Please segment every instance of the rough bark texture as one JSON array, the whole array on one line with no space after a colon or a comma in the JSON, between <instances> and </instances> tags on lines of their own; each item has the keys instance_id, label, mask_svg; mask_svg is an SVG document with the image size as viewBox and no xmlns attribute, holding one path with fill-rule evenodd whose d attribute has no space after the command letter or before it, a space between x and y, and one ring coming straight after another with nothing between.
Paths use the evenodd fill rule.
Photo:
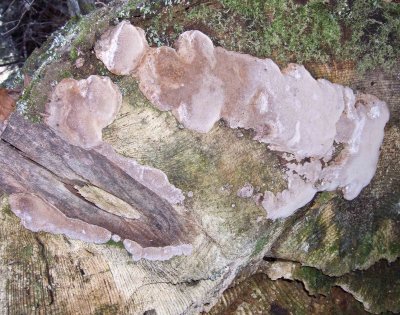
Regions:
<instances>
[{"instance_id":1,"label":"rough bark texture","mask_svg":"<svg viewBox=\"0 0 400 315\"><path fill-rule=\"evenodd\" d=\"M284 188L280 157L253 140L249 131L233 130L220 123L208 133L201 134L182 128L170 113L159 111L146 100L131 77L116 77L106 71L92 53L93 44L117 17L125 18L133 4L121 2L112 7L95 12L56 36L26 65L26 71L34 78L17 105L30 122L14 114L1 137L1 174L6 173L14 179L25 174L20 190L31 189L48 197L53 193L48 191L59 184L64 197L77 205L73 207L54 194L52 199L73 218L85 215L85 208L100 214L86 219L110 226L119 223L67 189L68 185L89 181L128 202L132 195L121 195L120 185L134 186L138 183L124 181L124 175L95 152L72 148L39 123L31 124L40 119L55 82L68 75L80 80L92 74L109 75L123 92L123 106L116 120L103 132L103 139L114 147L117 152L165 172L171 183L186 193L185 205L198 231L192 256L177 257L165 262L133 261L119 243L97 245L71 240L63 236L27 231L10 211L6 193L1 198L0 231L0 313L16 314L194 314L212 309L211 314L249 314L326 313L362 314L366 311L400 311L400 278L398 258L400 254L400 139L399 116L400 87L398 78L379 71L359 76L350 65L307 65L314 76L328 79L374 95L387 102L392 116L387 126L377 172L371 184L354 201L346 201L337 193L321 193L308 205L285 220L272 221L265 218L265 212L251 201L237 196L237 191L246 184L276 192ZM71 172L63 159L72 152L76 156L92 156L97 162L92 170L76 168ZM303 282L309 294L296 282L269 280L271 265L284 261L291 272L284 277ZM170 222L174 226L181 227L181 221L164 212L147 216L149 224ZM84 63L77 68L69 53L78 44ZM15 187L1 175L1 189L7 193L14 192ZM154 235L160 243L168 242L171 234ZM41 183L36 180L39 174L48 181ZM218 302L223 291L235 283L234 287L228 290ZM162 202L150 196L143 199ZM50 148L56 140L56 151ZM138 206L145 209L148 205L144 203ZM125 233L138 233L131 229ZM175 233L180 236L178 227Z\"/></svg>"}]
</instances>

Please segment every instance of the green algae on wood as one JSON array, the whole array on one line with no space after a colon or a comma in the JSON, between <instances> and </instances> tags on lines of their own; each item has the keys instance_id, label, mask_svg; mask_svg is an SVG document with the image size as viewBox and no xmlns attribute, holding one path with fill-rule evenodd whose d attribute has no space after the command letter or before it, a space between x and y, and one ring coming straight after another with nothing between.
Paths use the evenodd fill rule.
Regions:
<instances>
[{"instance_id":1,"label":"green algae on wood","mask_svg":"<svg viewBox=\"0 0 400 315\"><path fill-rule=\"evenodd\" d=\"M263 172L267 184L272 177L277 179L270 189L280 190L284 182L279 180L280 173L273 169L262 169L254 166L238 170L228 196L221 193L223 201L212 201L203 220L209 224L217 217L223 228L212 232L212 237L224 232L226 227L233 233L227 236L233 246L232 253L245 244L249 253L253 252L253 259L259 259L265 254L298 260L307 265L314 265L329 274L341 275L355 268L367 268L382 256L392 260L400 255L398 219L399 184L398 144L399 134L396 124L399 97L394 94L389 101L393 115L382 152L382 161L378 169L378 177L363 195L359 203L341 202L339 196L329 193L319 195L311 204L285 223L279 223L286 228L277 227L278 223L270 224L260 223L255 220L265 214L249 201L237 199L234 191L258 172ZM120 79L111 76L113 81L120 87L124 95L124 101L132 107L121 113L121 122L127 123L137 114L141 119L134 122L152 126L154 120L173 133L166 135L162 143L163 154L159 157L157 149L151 149L151 145L146 145L146 140L155 143L158 138L143 139L140 144L144 149L120 147L119 152L156 166L163 167L174 183L193 193L193 197L185 199L192 209L198 209L208 197L214 198L220 184L225 184L224 176L239 164L228 157L224 172L207 182L207 178L186 172L202 173L208 163L217 165L216 159L210 151L219 136L224 134L224 125L217 126L212 139L200 140L199 148L187 149L188 144L198 141L188 130L182 130L172 116L155 110L143 98L132 78ZM167 12L170 17L162 17L158 20L131 17L135 5L130 1L131 9L124 15L147 26L159 40L171 43L178 32L184 29L201 27L202 31L211 35L215 43L237 50L249 52L260 48L259 33L245 28L245 20L221 13L221 7L214 3L202 5L209 11L201 11L198 6L189 7L188 19L180 17L174 21L174 16ZM69 49L58 56L60 63L51 61L48 66L56 67L60 73L49 73L47 81L42 85L38 84L46 74L49 68L41 67L33 78L31 86L37 86L30 95L29 87L21 103L28 106L44 104L46 96L34 93L50 89L52 80L57 81L62 78L64 69L60 66L68 59L67 74L77 79L87 77L92 72L110 76L109 72L90 56L91 45L85 45L84 40L78 40L72 55L81 50L86 64L80 69L73 68ZM368 79L357 77L357 86L367 91L373 90L382 93L380 97L386 97L386 90L379 90L379 84L372 86ZM92 32L79 38L92 40L100 34L83 22L81 32ZM42 51L35 56L43 56L31 65L32 71L42 64L47 57ZM113 133L118 131L112 126L105 132L107 140L113 141ZM112 256L119 249L103 245L105 253ZM113 14L111 10L109 19L105 18L102 25L113 25ZM396 93L396 85L388 78L384 86L391 84L391 93ZM77 248L74 241L72 246L65 241L65 251ZM187 161L187 167L182 169L176 166L179 161ZM124 139L131 144L137 137L124 135ZM179 134L179 144L172 144L170 139ZM254 162L263 155L258 153L249 160ZM254 149L251 145L245 144L237 148ZM205 23L201 14L212 17ZM206 188L211 190L210 194L200 195ZM271 159L279 166L278 159L271 154ZM324 286L324 282L314 279L316 284ZM166 35L157 32L161 28L165 29ZM95 247L89 246L85 249L93 252ZM195 157L191 165L189 158L191 154ZM16 280L7 287L15 288ZM384 266L377 264L377 273ZM201 186L193 188L191 181ZM380 286L383 297L386 288ZM275 239L274 231L282 236ZM228 135L229 140L235 139L234 135ZM129 261L125 255L120 261ZM244 209L245 215L237 214ZM87 252L86 261L91 261ZM384 302L385 307L394 307ZM200 148L205 144L211 148ZM352 224L344 224L349 219ZM364 283L366 288L372 284ZM368 220L372 220L373 224L369 225ZM51 236L45 235L50 239L55 242ZM56 238L60 243L63 238ZM19 243L13 250L18 250ZM61 254L53 248L54 253ZM112 296L114 302L119 300ZM108 274L105 268L102 273ZM179 145L186 149L180 150ZM255 150L263 151L261 147ZM304 250L308 246L309 252ZM198 211L199 218L202 213ZM122 119L127 114L126 120Z\"/></svg>"}]
</instances>

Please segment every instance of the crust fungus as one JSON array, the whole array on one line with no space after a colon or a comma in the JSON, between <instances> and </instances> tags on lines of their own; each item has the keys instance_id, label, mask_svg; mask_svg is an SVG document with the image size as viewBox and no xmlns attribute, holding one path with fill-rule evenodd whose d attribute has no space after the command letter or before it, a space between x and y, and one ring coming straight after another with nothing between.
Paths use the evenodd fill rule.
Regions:
<instances>
[{"instance_id":1,"label":"crust fungus","mask_svg":"<svg viewBox=\"0 0 400 315\"><path fill-rule=\"evenodd\" d=\"M239 197L259 200L271 219L288 216L311 200L318 191L341 189L345 199L354 199L370 181L374 175L389 113L385 103L370 95L354 94L351 89L320 79L316 81L304 67L293 64L281 71L271 59L261 59L215 47L207 36L198 31L185 32L180 36L175 49L169 47L149 48L143 31L124 21L103 35L95 47L96 54L112 73L123 75L132 74L138 78L141 91L160 110L171 111L178 121L189 129L204 133L210 131L218 120L224 119L230 127L254 130L254 140L267 144L270 149L279 152L287 161L286 166L287 189L276 194L266 191L262 199L249 183L236 192ZM46 124L31 124L16 113L11 115L1 135L0 148L0 185L10 196L11 207L29 230L64 234L70 237L97 243L107 242L110 238L121 240L134 259L166 260L176 255L189 255L192 249L190 244L195 228L186 215L171 205L184 201L182 191L171 184L163 172L117 154L110 145L102 141L102 130L114 120L121 106L122 98L118 88L108 77L91 76L85 80L66 79L57 84L47 108ZM8 165L10 157L15 162L13 166Z\"/></svg>"},{"instance_id":2,"label":"crust fungus","mask_svg":"<svg viewBox=\"0 0 400 315\"><path fill-rule=\"evenodd\" d=\"M333 190L337 187L341 187L345 198L352 201L372 179L375 173L379 157L379 149L382 143L384 135L384 127L389 118L389 112L385 103L370 95L359 95L356 100L354 106L346 108L337 124L337 132L335 141L343 145L344 147L335 159L332 159L328 166L322 169L320 177L321 183L318 190Z\"/></svg>"},{"instance_id":3,"label":"crust fungus","mask_svg":"<svg viewBox=\"0 0 400 315\"><path fill-rule=\"evenodd\" d=\"M122 169L129 175L145 186L149 188L163 198L172 204L178 204L183 202L185 198L181 190L170 183L166 174L160 170L149 166L139 164L133 159L124 157L115 152L113 148L108 144L104 142L96 148L96 151L107 157Z\"/></svg>"},{"instance_id":4,"label":"crust fungus","mask_svg":"<svg viewBox=\"0 0 400 315\"><path fill-rule=\"evenodd\" d=\"M127 250L134 252L134 260L142 258L158 260L165 260L177 255L188 255L191 251L190 239L195 230L186 214L178 211L173 205L182 202L184 198L181 190L170 184L166 175L160 170L139 164L135 161L117 154L110 145L102 141L102 129L114 120L121 106L122 98L118 88L108 77L91 76L85 80L64 79L56 87L47 108L45 123L32 124L16 113L11 116L4 131L1 135L0 150L0 166L4 169L0 176L0 183L6 192L10 194L10 204L13 212L20 217L23 225L33 231L43 231L59 234L64 234L69 237L95 243L105 243L115 235L126 244ZM11 158L15 161L12 167L6 162ZM141 250L133 250L132 244Z\"/></svg>"},{"instance_id":5,"label":"crust fungus","mask_svg":"<svg viewBox=\"0 0 400 315\"><path fill-rule=\"evenodd\" d=\"M237 196L243 198L249 198L253 196L254 191L254 187L249 183L245 183L245 185L237 191Z\"/></svg>"},{"instance_id":6,"label":"crust fungus","mask_svg":"<svg viewBox=\"0 0 400 315\"><path fill-rule=\"evenodd\" d=\"M12 210L21 220L21 222L25 228L35 232L43 231L55 234L63 234L71 238L94 243L105 243L110 240L111 234L109 231L101 227L84 222L80 220L69 218L56 208L33 194L19 193L21 194L12 194L9 199L10 205Z\"/></svg>"},{"instance_id":7,"label":"crust fungus","mask_svg":"<svg viewBox=\"0 0 400 315\"><path fill-rule=\"evenodd\" d=\"M315 80L303 66L292 64L282 71L271 59L261 59L215 47L209 37L198 31L186 31L179 37L175 49L168 47L148 48L142 36L132 35L130 45L103 45L104 42L121 43L126 35L119 29L128 29L128 22L123 22L102 36L98 45L97 56L112 70L110 59L119 64L135 64L124 71L110 70L117 74L131 73L138 78L141 91L159 109L165 111L170 110L179 122L187 128L204 133L210 131L219 119L224 119L231 128L242 128L255 130L254 139L267 144L269 148L291 157L291 161L287 163L287 189L275 195L270 192L265 192L262 204L267 211L267 217L274 219L288 216L311 200L318 191L341 189L345 198L354 199L370 181L375 173L386 122L390 116L385 103L370 95L355 94L351 89L322 79ZM142 29L129 26L131 34L143 34ZM340 144L344 148L339 152L334 151Z\"/></svg>"},{"instance_id":8,"label":"crust fungus","mask_svg":"<svg viewBox=\"0 0 400 315\"><path fill-rule=\"evenodd\" d=\"M135 70L148 47L148 44L145 38L145 34L142 29L134 27L127 21L123 21L113 28L107 31L96 44L95 49L96 56L103 61L108 70L113 73L119 75L125 75L129 74Z\"/></svg>"},{"instance_id":9,"label":"crust fungus","mask_svg":"<svg viewBox=\"0 0 400 315\"><path fill-rule=\"evenodd\" d=\"M102 137L102 129L109 125L115 118L122 104L122 96L117 86L107 77L101 77L93 75L84 80L75 80L70 78L62 80L56 87L52 95L51 101L47 106L47 114L46 123L63 138L72 144L85 148L90 148L100 144Z\"/></svg>"},{"instance_id":10,"label":"crust fungus","mask_svg":"<svg viewBox=\"0 0 400 315\"><path fill-rule=\"evenodd\" d=\"M167 260L175 256L186 255L190 255L192 250L191 245L185 244L180 245L176 246L168 246L160 248L161 247L150 247L144 248L137 243L133 241L127 239L123 241L124 246L128 252L132 255L133 260L137 261L143 258L150 260L161 260L159 261Z\"/></svg>"}]
</instances>

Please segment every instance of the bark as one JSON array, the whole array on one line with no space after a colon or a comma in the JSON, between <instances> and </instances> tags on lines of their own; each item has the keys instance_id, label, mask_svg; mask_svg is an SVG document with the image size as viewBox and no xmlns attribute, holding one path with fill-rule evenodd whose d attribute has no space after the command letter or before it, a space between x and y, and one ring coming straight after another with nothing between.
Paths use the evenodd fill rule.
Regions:
<instances>
[{"instance_id":1,"label":"bark","mask_svg":"<svg viewBox=\"0 0 400 315\"><path fill-rule=\"evenodd\" d=\"M68 217L81 220L91 224L103 227L125 239L134 240L143 246L151 246L160 247L170 245L172 240L176 241L187 242L187 232L183 231L183 224L190 226L183 217L178 217L171 205L163 199L125 173L122 169L94 150L85 150L69 144L56 135L50 128L43 124L31 124L15 112L10 118L6 127L1 136L0 149L0 163L2 170L0 181L3 191L9 194L29 192L47 200ZM133 206L142 216L142 222L114 215L95 206L80 196L76 186L81 187L91 184L110 193Z\"/></svg>"}]
</instances>

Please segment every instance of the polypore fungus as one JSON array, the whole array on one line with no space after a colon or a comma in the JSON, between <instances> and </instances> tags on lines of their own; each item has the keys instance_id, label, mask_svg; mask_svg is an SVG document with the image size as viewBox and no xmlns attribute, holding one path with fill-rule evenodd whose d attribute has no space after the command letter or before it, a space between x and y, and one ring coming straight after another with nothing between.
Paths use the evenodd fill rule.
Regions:
<instances>
[{"instance_id":1,"label":"polypore fungus","mask_svg":"<svg viewBox=\"0 0 400 315\"><path fill-rule=\"evenodd\" d=\"M153 191L172 204L177 204L182 203L185 198L181 190L170 183L166 174L160 170L149 166L139 164L133 159L122 156L115 152L113 148L108 144L104 142L96 148L96 151L107 157L122 169L129 175L136 180Z\"/></svg>"},{"instance_id":2,"label":"polypore fungus","mask_svg":"<svg viewBox=\"0 0 400 315\"><path fill-rule=\"evenodd\" d=\"M189 229L193 234L194 229L185 214L181 214L171 205L183 202L184 198L181 190L170 184L166 175L160 170L151 167L140 165L135 161L117 154L110 145L102 141L102 129L114 121L122 102L122 97L117 86L107 77L91 76L85 80L65 79L56 86L50 102L47 106L46 124L32 124L16 113L11 116L1 136L0 147L0 185L10 196L11 210L20 217L23 225L33 231L44 231L68 236L72 238L98 243L107 242L114 235L114 239L123 240L128 250L134 252L135 261L141 258L163 260L168 259L175 255L189 254L191 250ZM9 166L8 159L13 159L14 165ZM132 244L141 250L133 250Z\"/></svg>"},{"instance_id":3,"label":"polypore fungus","mask_svg":"<svg viewBox=\"0 0 400 315\"><path fill-rule=\"evenodd\" d=\"M174 49L169 47L147 48L142 36L130 36L131 54L124 45L106 47L103 42L122 43L125 37L119 29L128 28L127 22L123 22L101 38L97 55L110 70L110 59L119 64L135 64L124 73L132 73L138 78L141 91L161 111L171 110L178 121L188 128L202 133L210 131L219 119L224 119L231 128L242 128L255 130L254 139L267 144L270 149L282 152L292 160L287 165L288 188L276 195L266 191L262 204L271 219L288 216L311 200L317 191L341 189L346 199L354 199L370 181L375 173L386 122L390 116L385 103L370 95L359 94L355 95L351 89L322 79L315 80L303 66L292 64L282 71L271 59L261 59L215 47L209 37L198 31L187 31L180 36ZM136 28L130 33L143 34L142 29ZM121 70L114 70L114 74L122 74ZM339 146L343 147L340 152L335 152ZM140 50L140 58L132 57L137 55ZM310 162L302 163L305 158Z\"/></svg>"},{"instance_id":4,"label":"polypore fungus","mask_svg":"<svg viewBox=\"0 0 400 315\"><path fill-rule=\"evenodd\" d=\"M356 100L354 106L346 108L337 124L338 131L335 140L337 143L341 143L344 147L336 158L332 160L327 167L323 168L320 177L321 182L317 189L322 190L333 190L337 186L342 187L344 197L349 200L354 199L366 185L370 182L374 175L379 157L379 149L382 143L384 135L384 127L389 118L389 112L385 103L370 95L359 95Z\"/></svg>"},{"instance_id":5,"label":"polypore fungus","mask_svg":"<svg viewBox=\"0 0 400 315\"><path fill-rule=\"evenodd\" d=\"M71 238L94 243L105 243L111 239L111 232L101 227L87 223L83 221L66 217L63 213L53 206L33 194L20 193L18 194L12 194L9 199L11 209L21 220L22 225L26 228L35 232L42 231L57 234L63 234Z\"/></svg>"},{"instance_id":6,"label":"polypore fungus","mask_svg":"<svg viewBox=\"0 0 400 315\"><path fill-rule=\"evenodd\" d=\"M184 197L181 191L169 183L167 176L162 171L146 166L142 166L132 159L126 158L116 153L112 147L102 141L102 129L111 123L115 118L121 106L122 100L122 96L117 86L107 77L101 77L93 75L85 80L64 79L56 86L52 96L51 101L47 106L47 112L46 123L61 137L70 143L86 149L92 148L116 164L128 174L136 180L152 190L170 202L175 204L183 201Z\"/></svg>"},{"instance_id":7,"label":"polypore fungus","mask_svg":"<svg viewBox=\"0 0 400 315\"><path fill-rule=\"evenodd\" d=\"M122 104L122 96L117 86L107 77L101 77L93 75L87 79L78 81L70 78L62 80L56 87L51 97L51 101L47 106L47 114L46 123L63 138L72 144L85 148L90 148L100 144L102 137L102 130L114 120Z\"/></svg>"},{"instance_id":8,"label":"polypore fungus","mask_svg":"<svg viewBox=\"0 0 400 315\"><path fill-rule=\"evenodd\" d=\"M96 44L95 49L96 56L103 61L109 71L115 74L122 75L126 75L134 71L140 62L148 46L147 42L145 38L145 34L142 29L134 27L127 21L123 21L113 28L106 32Z\"/></svg>"}]
</instances>

